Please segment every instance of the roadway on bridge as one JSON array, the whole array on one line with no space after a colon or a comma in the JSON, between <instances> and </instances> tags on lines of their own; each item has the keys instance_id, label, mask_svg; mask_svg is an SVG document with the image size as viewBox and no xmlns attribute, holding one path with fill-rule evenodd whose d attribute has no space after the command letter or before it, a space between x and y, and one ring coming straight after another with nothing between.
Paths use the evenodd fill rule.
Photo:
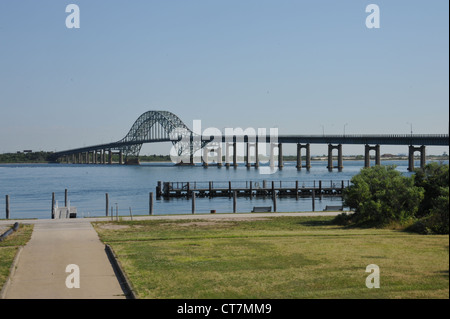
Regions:
<instances>
[{"instance_id":1,"label":"roadway on bridge","mask_svg":"<svg viewBox=\"0 0 450 319\"><path fill-rule=\"evenodd\" d=\"M8 282L3 288L1 298L8 299L125 299L126 287L121 284L111 263L105 251L105 246L100 240L91 222L116 220L115 217L63 219L56 220L48 219L24 220L0 220L0 228L18 222L22 224L35 224L31 239L20 251L16 259L15 269ZM247 220L253 218L288 216L334 216L342 212L307 212L303 213L239 213L229 214L225 213L217 214L134 216L133 220L163 219L167 220L184 219L220 219ZM68 288L65 281L73 272L66 272L66 267L71 264L79 266L80 282L80 288ZM119 216L123 220L128 220L132 217Z\"/></svg>"}]
</instances>

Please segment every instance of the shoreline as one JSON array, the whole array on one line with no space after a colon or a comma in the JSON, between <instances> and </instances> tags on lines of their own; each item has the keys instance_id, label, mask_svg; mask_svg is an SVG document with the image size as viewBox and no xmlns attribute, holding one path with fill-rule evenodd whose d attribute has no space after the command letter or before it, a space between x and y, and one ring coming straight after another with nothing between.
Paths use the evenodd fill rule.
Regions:
<instances>
[{"instance_id":1,"label":"shoreline","mask_svg":"<svg viewBox=\"0 0 450 319\"><path fill-rule=\"evenodd\" d=\"M16 165L37 164L35 165L44 164L64 164L66 163L50 162L49 161L43 162L1 162L0 160L0 165ZM450 157L438 156L431 155L426 157L426 161L448 161ZM381 157L381 161L407 161L409 157L405 156L406 157ZM345 161L364 161L364 158L356 158L356 156L347 156L349 157L344 156L343 159ZM151 163L158 164L172 163L172 161L140 161L141 164L147 164ZM329 157L325 156L319 156L315 157L311 157L311 161L327 161ZM296 162L296 158L292 158L292 155L286 155L284 162ZM415 156L414 159L416 160L420 160L420 156ZM333 156L333 160L337 160L337 156ZM114 162L111 164L118 164L118 162ZM376 159L371 157L370 160L374 160ZM302 157L302 161L306 160ZM88 165L86 164L79 164L82 165ZM90 165L95 165L94 163Z\"/></svg>"}]
</instances>

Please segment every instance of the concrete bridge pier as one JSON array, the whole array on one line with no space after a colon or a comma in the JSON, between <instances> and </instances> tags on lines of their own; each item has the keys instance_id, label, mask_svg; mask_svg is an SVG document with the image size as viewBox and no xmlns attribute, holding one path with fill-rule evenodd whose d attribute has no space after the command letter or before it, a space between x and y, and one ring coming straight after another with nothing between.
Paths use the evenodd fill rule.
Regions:
<instances>
[{"instance_id":1,"label":"concrete bridge pier","mask_svg":"<svg viewBox=\"0 0 450 319\"><path fill-rule=\"evenodd\" d=\"M208 157L210 150L209 148L205 146L202 150L203 152L202 161L203 161L202 165L205 167L208 167Z\"/></svg>"},{"instance_id":2,"label":"concrete bridge pier","mask_svg":"<svg viewBox=\"0 0 450 319\"><path fill-rule=\"evenodd\" d=\"M373 150L375 151L375 165L381 165L381 160L380 145L378 144L374 146L371 146L367 144L365 146L365 156L364 158L365 162L364 167L366 168L370 167L370 151Z\"/></svg>"},{"instance_id":3,"label":"concrete bridge pier","mask_svg":"<svg viewBox=\"0 0 450 319\"><path fill-rule=\"evenodd\" d=\"M251 145L250 143L246 143L246 167L249 168L251 167Z\"/></svg>"},{"instance_id":4,"label":"concrete bridge pier","mask_svg":"<svg viewBox=\"0 0 450 319\"><path fill-rule=\"evenodd\" d=\"M274 149L278 147L278 168L281 169L283 168L283 158L282 143L270 143L270 147L269 164L271 168L274 168L275 164L274 165L275 160Z\"/></svg>"},{"instance_id":5,"label":"concrete bridge pier","mask_svg":"<svg viewBox=\"0 0 450 319\"><path fill-rule=\"evenodd\" d=\"M414 165L415 167L414 160L414 154L416 151L420 152L420 168L424 168L426 164L426 149L425 145L423 145L419 147L415 147L412 145L409 146L409 150L408 163L409 163L408 167L408 171L414 171Z\"/></svg>"},{"instance_id":6,"label":"concrete bridge pier","mask_svg":"<svg viewBox=\"0 0 450 319\"><path fill-rule=\"evenodd\" d=\"M225 145L225 165L228 169L230 166L230 154L229 149L231 145L229 144L231 143L226 142Z\"/></svg>"},{"instance_id":7,"label":"concrete bridge pier","mask_svg":"<svg viewBox=\"0 0 450 319\"><path fill-rule=\"evenodd\" d=\"M190 163L189 164L193 166L194 164L195 166L194 159L194 154L192 146L192 143L190 149L190 154L189 159Z\"/></svg>"},{"instance_id":8,"label":"concrete bridge pier","mask_svg":"<svg viewBox=\"0 0 450 319\"><path fill-rule=\"evenodd\" d=\"M282 169L284 165L283 162L283 156L282 143L278 143L278 165L279 169Z\"/></svg>"},{"instance_id":9,"label":"concrete bridge pier","mask_svg":"<svg viewBox=\"0 0 450 319\"><path fill-rule=\"evenodd\" d=\"M216 151L217 157L217 165L218 167L222 167L223 163L222 154L222 145L220 145L222 144L218 145L215 151Z\"/></svg>"},{"instance_id":10,"label":"concrete bridge pier","mask_svg":"<svg viewBox=\"0 0 450 319\"><path fill-rule=\"evenodd\" d=\"M297 163L296 168L299 170L303 169L302 168L302 159L301 152L302 148L305 148L306 150L306 163L305 167L306 167L308 171L311 167L311 162L310 147L310 143L303 145L299 143L297 145Z\"/></svg>"},{"instance_id":11,"label":"concrete bridge pier","mask_svg":"<svg viewBox=\"0 0 450 319\"><path fill-rule=\"evenodd\" d=\"M259 150L258 141L256 141L255 144L255 165L254 163L255 168L259 168Z\"/></svg>"},{"instance_id":12,"label":"concrete bridge pier","mask_svg":"<svg viewBox=\"0 0 450 319\"><path fill-rule=\"evenodd\" d=\"M257 169L259 166L258 145L258 143L256 142L254 143L247 143L246 146L246 156L247 154L246 161L246 167L249 168L252 166L252 162L251 149L254 148L255 152L255 161L254 165Z\"/></svg>"},{"instance_id":13,"label":"concrete bridge pier","mask_svg":"<svg viewBox=\"0 0 450 319\"><path fill-rule=\"evenodd\" d=\"M209 165L209 154L214 151L217 162L217 166L220 167L222 167L222 150L221 145L217 145L216 147L211 147L211 148L206 146L202 149L203 153L203 165L204 167L208 167Z\"/></svg>"},{"instance_id":14,"label":"concrete bridge pier","mask_svg":"<svg viewBox=\"0 0 450 319\"><path fill-rule=\"evenodd\" d=\"M342 171L343 167L343 161L342 144L336 145L328 144L328 165L327 167L329 171L332 171L334 167L333 166L333 150L336 149L338 150L338 170L341 171Z\"/></svg>"},{"instance_id":15,"label":"concrete bridge pier","mask_svg":"<svg viewBox=\"0 0 450 319\"><path fill-rule=\"evenodd\" d=\"M237 159L237 143L235 142L233 142L233 166L236 168L238 166Z\"/></svg>"},{"instance_id":16,"label":"concrete bridge pier","mask_svg":"<svg viewBox=\"0 0 450 319\"><path fill-rule=\"evenodd\" d=\"M270 147L269 160L269 164L270 168L274 168L274 150L276 146L276 144L274 143L270 143Z\"/></svg>"}]
</instances>

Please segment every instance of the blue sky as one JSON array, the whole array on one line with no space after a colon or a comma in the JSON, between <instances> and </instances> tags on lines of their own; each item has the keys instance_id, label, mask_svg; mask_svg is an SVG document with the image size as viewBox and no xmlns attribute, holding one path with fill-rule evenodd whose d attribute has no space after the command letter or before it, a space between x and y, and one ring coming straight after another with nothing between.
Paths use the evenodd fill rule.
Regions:
<instances>
[{"instance_id":1,"label":"blue sky","mask_svg":"<svg viewBox=\"0 0 450 319\"><path fill-rule=\"evenodd\" d=\"M26 149L41 150L59 150L119 140L125 135L139 115L148 110L166 110L174 112L191 128L193 120L202 120L202 127L278 128L280 134L341 134L345 125L346 134L409 133L412 125L414 133L447 133L449 110L449 36L448 1L308 0L230 0L110 1L58 0L24 1L0 0L0 153ZM366 6L372 3L379 5L381 26L378 30L365 28ZM66 29L66 5L76 3L80 9L80 29ZM168 153L169 145L144 146L143 153ZM362 146L345 146L344 154L363 153ZM406 147L382 147L382 152L406 153ZM324 154L324 146L313 146L313 154ZM448 148L429 148L429 153L440 154Z\"/></svg>"}]
</instances>

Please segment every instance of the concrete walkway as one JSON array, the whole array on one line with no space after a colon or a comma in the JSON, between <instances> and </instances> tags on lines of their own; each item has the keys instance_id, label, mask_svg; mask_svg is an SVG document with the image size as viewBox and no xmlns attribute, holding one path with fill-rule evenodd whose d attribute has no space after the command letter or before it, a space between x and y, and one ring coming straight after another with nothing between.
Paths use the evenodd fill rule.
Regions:
<instances>
[{"instance_id":1,"label":"concrete walkway","mask_svg":"<svg viewBox=\"0 0 450 319\"><path fill-rule=\"evenodd\" d=\"M106 253L104 244L99 240L98 236L91 223L95 221L112 221L111 217L98 217L55 220L47 219L25 220L0 220L0 226L11 225L17 221L22 224L34 224L34 230L30 240L20 253L14 274L10 277L10 281L3 290L5 299L108 299L125 298L124 290ZM334 216L342 212L312 212L310 213L259 213L175 215L153 216L135 216L132 220L159 219L232 219L236 220L243 219L284 216ZM66 273L66 267L72 264L78 265L79 270L80 288L67 288L66 283L66 278L73 276L72 270ZM128 220L131 218L123 215L121 220Z\"/></svg>"},{"instance_id":2,"label":"concrete walkway","mask_svg":"<svg viewBox=\"0 0 450 319\"><path fill-rule=\"evenodd\" d=\"M16 269L6 290L5 299L97 299L126 298L105 251L105 245L101 243L91 223L83 219L77 220L41 220L35 223L34 229L31 239L20 253ZM76 274L72 269L66 272L66 267L72 263L78 266L79 270L80 288L68 288L65 281L70 275L70 279ZM68 282L75 283L74 279Z\"/></svg>"}]
</instances>

